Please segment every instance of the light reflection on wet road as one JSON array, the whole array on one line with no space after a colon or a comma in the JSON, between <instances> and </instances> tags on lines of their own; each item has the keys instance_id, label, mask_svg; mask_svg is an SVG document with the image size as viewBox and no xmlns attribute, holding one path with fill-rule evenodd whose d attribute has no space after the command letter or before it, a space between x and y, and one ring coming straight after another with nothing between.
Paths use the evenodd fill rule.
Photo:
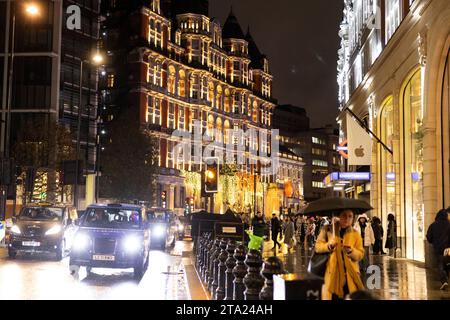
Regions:
<instances>
[{"instance_id":1,"label":"light reflection on wet road","mask_svg":"<svg viewBox=\"0 0 450 320\"><path fill-rule=\"evenodd\" d=\"M126 300L130 299L141 300L170 300L189 299L183 272L182 257L182 252L192 250L191 243L187 242L177 242L176 246L167 252L159 251L150 251L149 266L143 278L139 281L133 280L133 269L93 269L91 275L87 277L83 267L80 271L80 280L75 280L69 273L69 257L60 262L55 262L52 255L18 255L15 260L10 260L5 249L0 249L0 300L17 299L55 299L59 300L72 299L105 300L115 299Z\"/></svg>"}]
</instances>

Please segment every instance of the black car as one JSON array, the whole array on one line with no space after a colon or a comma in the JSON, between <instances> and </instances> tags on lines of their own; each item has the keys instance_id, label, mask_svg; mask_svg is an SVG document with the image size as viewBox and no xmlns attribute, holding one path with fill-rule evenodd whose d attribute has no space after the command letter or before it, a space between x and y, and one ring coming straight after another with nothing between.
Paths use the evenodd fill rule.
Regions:
<instances>
[{"instance_id":1,"label":"black car","mask_svg":"<svg viewBox=\"0 0 450 320\"><path fill-rule=\"evenodd\" d=\"M150 234L144 209L140 206L124 204L96 204L88 207L86 211L79 221L79 229L75 236L70 258L70 267L72 271L84 265L88 274L91 272L92 268L117 268L122 269L133 268L135 278L141 278L148 264L148 260L150 240Z\"/></svg>"},{"instance_id":2,"label":"black car","mask_svg":"<svg viewBox=\"0 0 450 320\"><path fill-rule=\"evenodd\" d=\"M180 240L184 240L185 237L190 237L191 235L191 225L190 216L181 216L176 218L175 220L177 225L177 229L178 239Z\"/></svg>"},{"instance_id":3,"label":"black car","mask_svg":"<svg viewBox=\"0 0 450 320\"><path fill-rule=\"evenodd\" d=\"M20 212L19 215L13 218L13 224L9 231L8 246L8 254L11 259L15 258L18 252L25 252L29 253L42 252L46 252L55 253L58 261L62 259L71 248L73 237L77 229L76 222L78 218L76 209L70 206L46 204L34 204L25 206Z\"/></svg>"},{"instance_id":4,"label":"black car","mask_svg":"<svg viewBox=\"0 0 450 320\"><path fill-rule=\"evenodd\" d=\"M151 208L146 211L149 223L149 227L151 231L151 241L152 247L162 249L160 250L165 250L165 249L175 245L177 239L178 233L178 224L176 223L174 214L171 210L167 209L159 208Z\"/></svg>"}]
</instances>

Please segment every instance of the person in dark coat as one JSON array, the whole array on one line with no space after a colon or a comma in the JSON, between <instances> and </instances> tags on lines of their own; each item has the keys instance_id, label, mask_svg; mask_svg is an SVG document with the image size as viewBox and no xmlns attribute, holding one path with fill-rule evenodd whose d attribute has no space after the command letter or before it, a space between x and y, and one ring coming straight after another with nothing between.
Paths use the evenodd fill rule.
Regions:
<instances>
[{"instance_id":1,"label":"person in dark coat","mask_svg":"<svg viewBox=\"0 0 450 320\"><path fill-rule=\"evenodd\" d=\"M267 226L265 221L261 213L261 212L258 211L256 216L252 219L251 225L253 228L253 233L255 236L264 237L266 232L266 228Z\"/></svg>"},{"instance_id":2,"label":"person in dark coat","mask_svg":"<svg viewBox=\"0 0 450 320\"><path fill-rule=\"evenodd\" d=\"M377 255L381 254L385 254L383 251L382 245L382 241L384 233L384 232L381 221L378 217L374 217L372 223L372 227L375 239L375 242L373 246L373 253Z\"/></svg>"},{"instance_id":3,"label":"person in dark coat","mask_svg":"<svg viewBox=\"0 0 450 320\"><path fill-rule=\"evenodd\" d=\"M393 214L389 214L388 217L388 221L387 238L385 246L386 249L389 249L389 255L395 257L395 251L397 247L397 226L396 222L395 217Z\"/></svg>"},{"instance_id":4,"label":"person in dark coat","mask_svg":"<svg viewBox=\"0 0 450 320\"><path fill-rule=\"evenodd\" d=\"M442 285L440 289L445 290L448 286L448 273L446 270L446 266L444 262L444 250L450 247L450 223L448 219L448 213L445 209L438 212L435 221L429 227L427 233L427 239L430 244L432 244L437 264L438 264L438 269L440 280Z\"/></svg>"},{"instance_id":5,"label":"person in dark coat","mask_svg":"<svg viewBox=\"0 0 450 320\"><path fill-rule=\"evenodd\" d=\"M272 215L271 224L271 233L272 241L274 242L274 246L272 249L276 250L277 244L279 249L281 249L281 245L278 241L278 236L282 231L280 220L278 218L275 213Z\"/></svg>"}]
</instances>

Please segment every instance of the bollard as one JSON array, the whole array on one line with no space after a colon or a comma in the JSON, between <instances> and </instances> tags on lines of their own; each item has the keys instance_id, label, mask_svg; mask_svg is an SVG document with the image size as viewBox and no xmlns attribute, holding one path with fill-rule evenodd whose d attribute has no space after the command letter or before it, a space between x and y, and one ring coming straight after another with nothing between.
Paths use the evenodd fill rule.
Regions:
<instances>
[{"instance_id":1,"label":"bollard","mask_svg":"<svg viewBox=\"0 0 450 320\"><path fill-rule=\"evenodd\" d=\"M204 234L199 238L198 242L197 249L195 257L195 266L197 270L200 270L201 268L202 263L201 258L201 253L204 243Z\"/></svg>"},{"instance_id":2,"label":"bollard","mask_svg":"<svg viewBox=\"0 0 450 320\"><path fill-rule=\"evenodd\" d=\"M203 282L206 284L208 284L209 275L210 275L209 271L210 257L212 249L214 244L214 240L210 239L207 244L207 246L205 250L206 252L206 258L205 263L203 267Z\"/></svg>"},{"instance_id":3,"label":"bollard","mask_svg":"<svg viewBox=\"0 0 450 320\"><path fill-rule=\"evenodd\" d=\"M223 300L225 297L225 280L226 264L225 264L228 257L228 252L226 251L227 247L227 241L223 238L220 245L221 251L218 257L219 262L218 269L218 286L215 292L215 300Z\"/></svg>"},{"instance_id":4,"label":"bollard","mask_svg":"<svg viewBox=\"0 0 450 320\"><path fill-rule=\"evenodd\" d=\"M219 262L220 264L219 256L222 250L221 247L222 239L219 239L219 244L216 250L216 253L215 258L213 261L213 278L212 285L210 291L212 292L210 292L213 299L215 298L216 291L218 287L219 275Z\"/></svg>"},{"instance_id":5,"label":"bollard","mask_svg":"<svg viewBox=\"0 0 450 320\"><path fill-rule=\"evenodd\" d=\"M201 253L201 259L202 263L200 268L200 272L199 272L201 279L204 279L205 273L205 267L207 263L206 256L206 255L208 248L210 238L210 234L208 233L205 238L204 240L203 247Z\"/></svg>"},{"instance_id":6,"label":"bollard","mask_svg":"<svg viewBox=\"0 0 450 320\"><path fill-rule=\"evenodd\" d=\"M261 273L266 279L265 284L260 294L260 300L273 300L273 276L284 273L283 263L279 258L275 257L269 257L264 263Z\"/></svg>"},{"instance_id":7,"label":"bollard","mask_svg":"<svg viewBox=\"0 0 450 320\"><path fill-rule=\"evenodd\" d=\"M259 300L259 295L264 285L264 279L260 272L261 271L261 267L263 263L261 254L259 250L250 250L247 255L245 262L248 268L248 272L243 281L245 285L246 289L244 293L245 300Z\"/></svg>"},{"instance_id":8,"label":"bollard","mask_svg":"<svg viewBox=\"0 0 450 320\"><path fill-rule=\"evenodd\" d=\"M228 242L227 249L228 257L225 264L226 264L226 268L225 285L225 300L229 300L229 301L233 300L233 294L234 288L233 283L234 277L233 273L233 269L236 265L236 260L233 256L234 253L236 248L236 243L233 239Z\"/></svg>"},{"instance_id":9,"label":"bollard","mask_svg":"<svg viewBox=\"0 0 450 320\"><path fill-rule=\"evenodd\" d=\"M246 249L244 245L239 245L235 250L233 257L236 259L236 265L233 269L234 280L233 283L234 286L233 291L233 300L238 300L236 301L244 300L244 294L245 286L243 280L247 273L247 268L244 262L246 255Z\"/></svg>"},{"instance_id":10,"label":"bollard","mask_svg":"<svg viewBox=\"0 0 450 320\"><path fill-rule=\"evenodd\" d=\"M205 252L209 238L208 237L208 233L205 233L203 239L199 255L200 264L199 265L199 273L201 278L203 279L204 267L206 262L205 259Z\"/></svg>"},{"instance_id":11,"label":"bollard","mask_svg":"<svg viewBox=\"0 0 450 320\"><path fill-rule=\"evenodd\" d=\"M215 263L220 251L219 244L220 246L220 240L216 239L213 246L212 251L210 258L209 274L208 283L208 289L211 293L213 285L215 274Z\"/></svg>"}]
</instances>

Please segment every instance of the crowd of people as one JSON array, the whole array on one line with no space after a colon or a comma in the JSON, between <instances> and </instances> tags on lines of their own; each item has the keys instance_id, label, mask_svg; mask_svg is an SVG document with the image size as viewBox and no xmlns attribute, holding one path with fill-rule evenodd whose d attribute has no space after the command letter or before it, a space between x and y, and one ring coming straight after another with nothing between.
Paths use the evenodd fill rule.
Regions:
<instances>
[{"instance_id":1,"label":"crowd of people","mask_svg":"<svg viewBox=\"0 0 450 320\"><path fill-rule=\"evenodd\" d=\"M316 216L295 215L278 217L274 212L270 221L266 221L261 212L248 222L248 227L252 229L254 234L263 237L267 241L272 240L275 253L285 248L285 253L289 253L296 249L302 249L322 253L330 253L324 280L325 282L323 296L329 299L342 299L347 296L364 289L363 281L369 262L369 255L389 255L395 258L397 246L397 224L394 214L389 214L386 221L387 227L386 233L383 228L381 219L377 217L370 218L365 214L357 215L351 210L343 210L336 213L333 218ZM427 235L427 240L433 246L443 291L448 287L448 270L450 254L450 223L449 215L450 208L439 212L436 217L436 221L430 226Z\"/></svg>"}]
</instances>

